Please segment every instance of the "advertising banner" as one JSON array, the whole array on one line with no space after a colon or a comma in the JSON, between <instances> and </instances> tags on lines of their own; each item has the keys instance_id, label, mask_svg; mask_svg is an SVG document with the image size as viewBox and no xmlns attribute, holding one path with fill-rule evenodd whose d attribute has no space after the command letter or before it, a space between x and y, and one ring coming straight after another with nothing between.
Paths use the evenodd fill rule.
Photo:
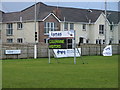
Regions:
<instances>
[{"instance_id":1,"label":"advertising banner","mask_svg":"<svg viewBox=\"0 0 120 90\"><path fill-rule=\"evenodd\" d=\"M74 36L74 30L69 30L71 31L49 31L49 38L67 38L65 37L73 38Z\"/></svg>"},{"instance_id":2,"label":"advertising banner","mask_svg":"<svg viewBox=\"0 0 120 90\"><path fill-rule=\"evenodd\" d=\"M112 45L109 45L105 47L103 51L103 56L112 56Z\"/></svg>"},{"instance_id":3,"label":"advertising banner","mask_svg":"<svg viewBox=\"0 0 120 90\"><path fill-rule=\"evenodd\" d=\"M68 57L74 57L74 49L53 49L55 55L53 55L57 58ZM81 55L81 48L76 48L76 57L80 57Z\"/></svg>"},{"instance_id":4,"label":"advertising banner","mask_svg":"<svg viewBox=\"0 0 120 90\"><path fill-rule=\"evenodd\" d=\"M21 54L21 50L5 50L5 54Z\"/></svg>"}]
</instances>

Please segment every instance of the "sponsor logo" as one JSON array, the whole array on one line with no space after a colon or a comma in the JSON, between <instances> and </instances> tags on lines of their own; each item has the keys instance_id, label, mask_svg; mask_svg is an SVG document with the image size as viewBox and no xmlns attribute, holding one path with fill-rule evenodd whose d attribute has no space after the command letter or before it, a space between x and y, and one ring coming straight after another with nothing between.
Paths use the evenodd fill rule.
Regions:
<instances>
[{"instance_id":1,"label":"sponsor logo","mask_svg":"<svg viewBox=\"0 0 120 90\"><path fill-rule=\"evenodd\" d=\"M104 50L110 50L110 47L109 47Z\"/></svg>"},{"instance_id":2,"label":"sponsor logo","mask_svg":"<svg viewBox=\"0 0 120 90\"><path fill-rule=\"evenodd\" d=\"M112 47L113 46L109 45L105 47L103 51L103 56L112 56Z\"/></svg>"},{"instance_id":3,"label":"sponsor logo","mask_svg":"<svg viewBox=\"0 0 120 90\"><path fill-rule=\"evenodd\" d=\"M66 51L62 51L58 50L57 52L58 56L60 54L66 54Z\"/></svg>"},{"instance_id":4,"label":"sponsor logo","mask_svg":"<svg viewBox=\"0 0 120 90\"><path fill-rule=\"evenodd\" d=\"M59 33L54 32L56 33L51 33L51 36L56 37L61 37L62 35L62 33L57 32Z\"/></svg>"},{"instance_id":5,"label":"sponsor logo","mask_svg":"<svg viewBox=\"0 0 120 90\"><path fill-rule=\"evenodd\" d=\"M21 50L5 50L5 54L21 54Z\"/></svg>"}]
</instances>

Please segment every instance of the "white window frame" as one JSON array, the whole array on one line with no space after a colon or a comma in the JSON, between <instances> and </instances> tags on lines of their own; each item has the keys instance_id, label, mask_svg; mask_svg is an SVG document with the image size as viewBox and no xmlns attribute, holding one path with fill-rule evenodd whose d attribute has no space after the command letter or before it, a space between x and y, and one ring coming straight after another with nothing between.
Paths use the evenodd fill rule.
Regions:
<instances>
[{"instance_id":1,"label":"white window frame","mask_svg":"<svg viewBox=\"0 0 120 90\"><path fill-rule=\"evenodd\" d=\"M18 24L17 22L17 28L18 30L22 30L23 28L23 23L19 22Z\"/></svg>"},{"instance_id":2,"label":"white window frame","mask_svg":"<svg viewBox=\"0 0 120 90\"><path fill-rule=\"evenodd\" d=\"M13 43L13 39L12 38L8 38L7 41L7 43Z\"/></svg>"},{"instance_id":3,"label":"white window frame","mask_svg":"<svg viewBox=\"0 0 120 90\"><path fill-rule=\"evenodd\" d=\"M104 29L105 29L104 25L100 24L99 27L99 33L100 35L104 35Z\"/></svg>"},{"instance_id":4,"label":"white window frame","mask_svg":"<svg viewBox=\"0 0 120 90\"><path fill-rule=\"evenodd\" d=\"M114 25L111 24L110 27L110 31L113 31L114 29Z\"/></svg>"},{"instance_id":5,"label":"white window frame","mask_svg":"<svg viewBox=\"0 0 120 90\"><path fill-rule=\"evenodd\" d=\"M70 23L70 30L74 30L74 23Z\"/></svg>"},{"instance_id":6,"label":"white window frame","mask_svg":"<svg viewBox=\"0 0 120 90\"><path fill-rule=\"evenodd\" d=\"M17 38L17 43L23 43L23 38Z\"/></svg>"},{"instance_id":7,"label":"white window frame","mask_svg":"<svg viewBox=\"0 0 120 90\"><path fill-rule=\"evenodd\" d=\"M86 24L82 24L82 30L85 31L86 31Z\"/></svg>"},{"instance_id":8,"label":"white window frame","mask_svg":"<svg viewBox=\"0 0 120 90\"><path fill-rule=\"evenodd\" d=\"M64 24L64 30L67 31L68 29L68 23L66 21Z\"/></svg>"},{"instance_id":9,"label":"white window frame","mask_svg":"<svg viewBox=\"0 0 120 90\"><path fill-rule=\"evenodd\" d=\"M47 35L49 34L49 31L56 31L56 29L55 22L45 22L44 25L44 34Z\"/></svg>"},{"instance_id":10,"label":"white window frame","mask_svg":"<svg viewBox=\"0 0 120 90\"><path fill-rule=\"evenodd\" d=\"M11 23L9 23L5 26L7 26L6 31L6 35L11 36L13 35L13 24Z\"/></svg>"}]
</instances>

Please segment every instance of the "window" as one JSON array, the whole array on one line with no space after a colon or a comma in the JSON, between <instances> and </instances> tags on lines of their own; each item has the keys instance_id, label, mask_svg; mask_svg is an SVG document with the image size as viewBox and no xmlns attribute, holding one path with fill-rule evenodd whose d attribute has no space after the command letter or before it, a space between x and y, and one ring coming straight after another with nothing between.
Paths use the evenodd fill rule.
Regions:
<instances>
[{"instance_id":1,"label":"window","mask_svg":"<svg viewBox=\"0 0 120 90\"><path fill-rule=\"evenodd\" d=\"M102 44L101 41L103 40L99 39L96 39L96 44Z\"/></svg>"},{"instance_id":2,"label":"window","mask_svg":"<svg viewBox=\"0 0 120 90\"><path fill-rule=\"evenodd\" d=\"M99 25L99 34L104 34L104 25Z\"/></svg>"},{"instance_id":3,"label":"window","mask_svg":"<svg viewBox=\"0 0 120 90\"><path fill-rule=\"evenodd\" d=\"M81 36L79 39L79 43L83 43L83 38Z\"/></svg>"},{"instance_id":4,"label":"window","mask_svg":"<svg viewBox=\"0 0 120 90\"><path fill-rule=\"evenodd\" d=\"M100 40L96 39L96 44L100 44L97 42Z\"/></svg>"},{"instance_id":5,"label":"window","mask_svg":"<svg viewBox=\"0 0 120 90\"><path fill-rule=\"evenodd\" d=\"M65 23L64 26L64 30L68 30L68 23Z\"/></svg>"},{"instance_id":6,"label":"window","mask_svg":"<svg viewBox=\"0 0 120 90\"><path fill-rule=\"evenodd\" d=\"M23 39L22 38L18 38L17 41L17 43L23 43Z\"/></svg>"},{"instance_id":7,"label":"window","mask_svg":"<svg viewBox=\"0 0 120 90\"><path fill-rule=\"evenodd\" d=\"M82 27L82 28L85 32L86 28L86 24L83 24Z\"/></svg>"},{"instance_id":8,"label":"window","mask_svg":"<svg viewBox=\"0 0 120 90\"><path fill-rule=\"evenodd\" d=\"M7 28L6 31L7 29L6 34L9 35L13 35L13 25L14 24L11 23L7 24Z\"/></svg>"},{"instance_id":9,"label":"window","mask_svg":"<svg viewBox=\"0 0 120 90\"><path fill-rule=\"evenodd\" d=\"M99 44L103 44L101 42L101 38L99 41Z\"/></svg>"},{"instance_id":10,"label":"window","mask_svg":"<svg viewBox=\"0 0 120 90\"><path fill-rule=\"evenodd\" d=\"M13 39L7 39L7 43L13 43Z\"/></svg>"},{"instance_id":11,"label":"window","mask_svg":"<svg viewBox=\"0 0 120 90\"><path fill-rule=\"evenodd\" d=\"M86 43L89 43L89 39L88 40L87 38Z\"/></svg>"},{"instance_id":12,"label":"window","mask_svg":"<svg viewBox=\"0 0 120 90\"><path fill-rule=\"evenodd\" d=\"M56 31L56 26L54 22L45 22L44 25L44 34L48 34L50 30L51 31Z\"/></svg>"},{"instance_id":13,"label":"window","mask_svg":"<svg viewBox=\"0 0 120 90\"><path fill-rule=\"evenodd\" d=\"M48 39L46 39L48 38L44 39L44 43L48 43Z\"/></svg>"},{"instance_id":14,"label":"window","mask_svg":"<svg viewBox=\"0 0 120 90\"><path fill-rule=\"evenodd\" d=\"M109 40L109 45L112 44L112 39Z\"/></svg>"},{"instance_id":15,"label":"window","mask_svg":"<svg viewBox=\"0 0 120 90\"><path fill-rule=\"evenodd\" d=\"M105 44L105 40L103 40L103 44Z\"/></svg>"},{"instance_id":16,"label":"window","mask_svg":"<svg viewBox=\"0 0 120 90\"><path fill-rule=\"evenodd\" d=\"M17 23L17 29L19 30L23 29L23 24L21 23Z\"/></svg>"},{"instance_id":17,"label":"window","mask_svg":"<svg viewBox=\"0 0 120 90\"><path fill-rule=\"evenodd\" d=\"M67 39L67 47L68 49L72 49L73 45L72 47L73 43L72 39Z\"/></svg>"},{"instance_id":18,"label":"window","mask_svg":"<svg viewBox=\"0 0 120 90\"><path fill-rule=\"evenodd\" d=\"M113 28L113 25L110 25L110 29L112 32Z\"/></svg>"},{"instance_id":19,"label":"window","mask_svg":"<svg viewBox=\"0 0 120 90\"><path fill-rule=\"evenodd\" d=\"M70 30L74 30L74 24L72 23L70 23Z\"/></svg>"}]
</instances>

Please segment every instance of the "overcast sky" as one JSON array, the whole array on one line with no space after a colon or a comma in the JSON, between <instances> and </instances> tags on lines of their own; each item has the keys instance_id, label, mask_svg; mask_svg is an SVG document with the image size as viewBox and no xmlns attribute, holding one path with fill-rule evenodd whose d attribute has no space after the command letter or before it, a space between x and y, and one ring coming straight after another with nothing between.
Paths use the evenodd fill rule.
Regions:
<instances>
[{"instance_id":1,"label":"overcast sky","mask_svg":"<svg viewBox=\"0 0 120 90\"><path fill-rule=\"evenodd\" d=\"M55 0L58 2L42 2L48 5L54 6L67 7L79 8L88 9L100 9L104 10L105 7L104 4L105 6L104 2L78 2L80 1L76 2L61 2L61 0L57 0L59 1ZM2 6L1 10L5 12L14 12L22 10L36 3L34 2L2 2ZM115 2L111 1L113 2L107 2L107 10L118 11L118 2L117 1ZM36 0L36 2L39 2L41 0Z\"/></svg>"}]
</instances>

